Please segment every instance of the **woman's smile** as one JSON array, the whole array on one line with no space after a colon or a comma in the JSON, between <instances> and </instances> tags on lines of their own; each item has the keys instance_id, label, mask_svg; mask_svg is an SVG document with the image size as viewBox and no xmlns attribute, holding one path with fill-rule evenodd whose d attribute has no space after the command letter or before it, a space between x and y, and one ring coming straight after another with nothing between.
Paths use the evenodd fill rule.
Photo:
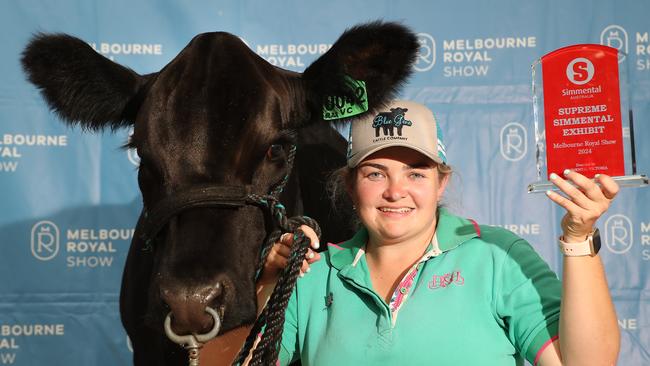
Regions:
<instances>
[{"instance_id":1,"label":"woman's smile","mask_svg":"<svg viewBox=\"0 0 650 366\"><path fill-rule=\"evenodd\" d=\"M411 214L415 209L412 207L379 207L378 210L380 211L387 217L402 218L407 216Z\"/></svg>"}]
</instances>

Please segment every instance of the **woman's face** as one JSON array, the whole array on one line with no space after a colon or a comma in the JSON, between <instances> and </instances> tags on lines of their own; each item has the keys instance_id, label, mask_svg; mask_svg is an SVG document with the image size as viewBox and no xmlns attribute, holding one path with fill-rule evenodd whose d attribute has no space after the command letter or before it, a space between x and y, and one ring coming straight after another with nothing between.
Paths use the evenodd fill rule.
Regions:
<instances>
[{"instance_id":1,"label":"woman's face","mask_svg":"<svg viewBox=\"0 0 650 366\"><path fill-rule=\"evenodd\" d=\"M351 192L360 219L369 232L371 240L378 240L378 244L398 243L408 240L430 240L435 229L436 208L448 181L448 175L440 176L436 163L425 156L411 149L403 147L391 147L372 154L358 165Z\"/></svg>"}]
</instances>

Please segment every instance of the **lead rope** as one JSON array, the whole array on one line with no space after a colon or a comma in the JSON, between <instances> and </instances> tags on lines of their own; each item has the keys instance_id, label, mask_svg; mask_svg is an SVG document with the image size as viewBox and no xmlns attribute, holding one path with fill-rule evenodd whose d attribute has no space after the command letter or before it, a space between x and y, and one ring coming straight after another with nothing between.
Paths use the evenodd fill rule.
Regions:
<instances>
[{"instance_id":1,"label":"lead rope","mask_svg":"<svg viewBox=\"0 0 650 366\"><path fill-rule=\"evenodd\" d=\"M320 236L320 229L316 221L306 216L287 218L284 206L277 202L269 202L268 196L260 199L266 201L279 229L273 231L269 236L262 249L262 258L258 266L257 275L261 273L267 255L274 243L278 241L282 233L289 232L294 234L294 240L288 264L282 272L273 292L267 304L255 322L243 346L232 365L242 365L259 334L262 333L260 341L254 351L249 365L258 366L275 365L278 356L287 305L296 283L303 260L310 245L310 239L298 228L302 225L310 226Z\"/></svg>"},{"instance_id":2,"label":"lead rope","mask_svg":"<svg viewBox=\"0 0 650 366\"><path fill-rule=\"evenodd\" d=\"M259 334L261 334L261 338L252 355L249 366L258 366L275 365L278 358L280 343L282 335L286 309L297 280L301 266L310 245L310 240L299 227L305 225L311 227L320 238L321 230L316 221L306 216L287 217L285 207L280 203L278 198L289 178L289 173L271 190L270 195L264 196L250 194L247 198L250 203L268 208L277 229L271 232L262 248L255 278L261 274L268 254L274 243L278 241L281 235L288 232L294 234L294 241L289 258L288 264L283 270L271 296L265 307L257 318L242 348L233 363L234 366L242 365L249 354ZM295 156L296 150L295 144L290 150L287 158L289 171L291 170Z\"/></svg>"}]
</instances>

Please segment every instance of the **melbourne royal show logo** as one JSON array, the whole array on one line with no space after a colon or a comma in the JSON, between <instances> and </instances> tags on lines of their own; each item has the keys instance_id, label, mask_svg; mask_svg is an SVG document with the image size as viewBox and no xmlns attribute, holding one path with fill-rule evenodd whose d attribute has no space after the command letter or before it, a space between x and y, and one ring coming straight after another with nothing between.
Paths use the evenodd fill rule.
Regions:
<instances>
[{"instance_id":1,"label":"melbourne royal show logo","mask_svg":"<svg viewBox=\"0 0 650 366\"><path fill-rule=\"evenodd\" d=\"M415 65L413 66L416 71L422 72L430 70L435 65L436 59L436 43L434 38L430 35L426 33L420 33L416 34L419 45L420 44Z\"/></svg>"},{"instance_id":2,"label":"melbourne royal show logo","mask_svg":"<svg viewBox=\"0 0 650 366\"><path fill-rule=\"evenodd\" d=\"M618 56L618 62L621 63L625 58L628 52L628 35L624 28L620 26L616 25L609 25L601 32L600 39L600 44L614 48L615 48L619 51Z\"/></svg>"},{"instance_id":3,"label":"melbourne royal show logo","mask_svg":"<svg viewBox=\"0 0 650 366\"><path fill-rule=\"evenodd\" d=\"M78 267L96 268L111 267L116 256L124 252L124 248L128 246L134 234L134 229L130 228L77 228L65 227L61 230L54 222L43 220L33 225L31 229L31 253L37 260L48 261L57 257L61 251L65 259L65 266L69 268Z\"/></svg>"},{"instance_id":4,"label":"melbourne royal show logo","mask_svg":"<svg viewBox=\"0 0 650 366\"><path fill-rule=\"evenodd\" d=\"M627 216L620 214L614 214L605 221L604 228L604 238L605 244L610 251L616 254L622 254L628 252L631 248L633 244L633 228L631 220Z\"/></svg>"},{"instance_id":5,"label":"melbourne royal show logo","mask_svg":"<svg viewBox=\"0 0 650 366\"><path fill-rule=\"evenodd\" d=\"M141 160L139 156L136 148L129 148L127 151L128 160L134 165L139 168L140 162ZM129 142L131 142L133 135L134 132L132 128L131 128L129 132L128 137Z\"/></svg>"},{"instance_id":6,"label":"melbourne royal show logo","mask_svg":"<svg viewBox=\"0 0 650 366\"><path fill-rule=\"evenodd\" d=\"M509 161L519 161L527 154L527 131L525 127L519 123L515 122L510 122L501 129L500 136L500 151L503 158Z\"/></svg>"},{"instance_id":7,"label":"melbourne royal show logo","mask_svg":"<svg viewBox=\"0 0 650 366\"><path fill-rule=\"evenodd\" d=\"M60 234L58 226L50 221L40 221L33 226L31 232L31 251L34 257L40 260L45 261L51 260L58 254L60 247Z\"/></svg>"}]
</instances>

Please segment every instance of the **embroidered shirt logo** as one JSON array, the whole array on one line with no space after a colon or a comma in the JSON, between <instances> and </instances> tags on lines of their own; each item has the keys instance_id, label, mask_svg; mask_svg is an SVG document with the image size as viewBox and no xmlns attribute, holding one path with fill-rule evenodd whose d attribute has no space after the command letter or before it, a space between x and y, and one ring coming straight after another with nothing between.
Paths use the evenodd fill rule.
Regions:
<instances>
[{"instance_id":1,"label":"embroidered shirt logo","mask_svg":"<svg viewBox=\"0 0 650 366\"><path fill-rule=\"evenodd\" d=\"M406 108L396 107L398 108L391 108L389 112L384 112L380 113L374 118L372 126L375 130L375 137L379 137L380 129L383 129L383 136L394 136L394 131L396 128L398 136L402 136L402 126L412 126L412 121L405 119L404 114L409 110Z\"/></svg>"},{"instance_id":2,"label":"embroidered shirt logo","mask_svg":"<svg viewBox=\"0 0 650 366\"><path fill-rule=\"evenodd\" d=\"M433 275L431 280L428 283L428 287L433 290L435 289L444 288L452 285L453 284L461 286L464 285L465 280L461 273L460 269L459 271L450 272L442 275Z\"/></svg>"}]
</instances>

